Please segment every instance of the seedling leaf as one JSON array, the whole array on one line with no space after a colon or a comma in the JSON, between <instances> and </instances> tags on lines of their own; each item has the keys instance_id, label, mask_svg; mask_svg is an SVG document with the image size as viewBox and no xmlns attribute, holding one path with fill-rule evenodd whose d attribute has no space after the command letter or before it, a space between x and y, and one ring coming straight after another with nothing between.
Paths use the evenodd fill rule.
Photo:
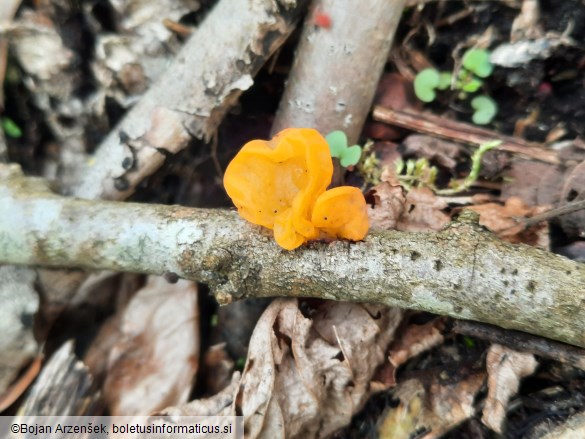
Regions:
<instances>
[{"instance_id":1,"label":"seedling leaf","mask_svg":"<svg viewBox=\"0 0 585 439\"><path fill-rule=\"evenodd\" d=\"M471 49L466 51L463 57L462 63L464 68L472 72L476 75L481 78L486 78L491 74L493 70L493 66L490 61L490 53L483 49Z\"/></svg>"},{"instance_id":2,"label":"seedling leaf","mask_svg":"<svg viewBox=\"0 0 585 439\"><path fill-rule=\"evenodd\" d=\"M495 115L496 115L498 110L496 102L488 96L481 95L474 98L471 102L471 106L475 111L472 117L473 122L478 125L484 125L490 123Z\"/></svg>"},{"instance_id":3,"label":"seedling leaf","mask_svg":"<svg viewBox=\"0 0 585 439\"><path fill-rule=\"evenodd\" d=\"M353 166L357 164L361 156L362 150L359 145L353 145L353 146L346 148L342 154L340 158L340 164L345 167Z\"/></svg>"},{"instance_id":4,"label":"seedling leaf","mask_svg":"<svg viewBox=\"0 0 585 439\"><path fill-rule=\"evenodd\" d=\"M477 78L473 78L469 80L469 81L462 84L462 90L465 92L472 93L477 91L482 86L483 82L483 81Z\"/></svg>"},{"instance_id":5,"label":"seedling leaf","mask_svg":"<svg viewBox=\"0 0 585 439\"><path fill-rule=\"evenodd\" d=\"M347 148L347 136L343 131L337 130L328 134L325 138L330 148L331 156L337 158L341 158L343 153Z\"/></svg>"},{"instance_id":6,"label":"seedling leaf","mask_svg":"<svg viewBox=\"0 0 585 439\"><path fill-rule=\"evenodd\" d=\"M437 85L437 89L441 90L445 90L450 87L452 79L452 74L449 72L440 72L439 77L439 84Z\"/></svg>"},{"instance_id":7,"label":"seedling leaf","mask_svg":"<svg viewBox=\"0 0 585 439\"><path fill-rule=\"evenodd\" d=\"M440 83L440 77L439 73L436 69L432 68L428 68L423 70L416 75L414 82L414 88L416 96L423 102L431 102L435 99L436 95L434 89L438 87Z\"/></svg>"}]
</instances>

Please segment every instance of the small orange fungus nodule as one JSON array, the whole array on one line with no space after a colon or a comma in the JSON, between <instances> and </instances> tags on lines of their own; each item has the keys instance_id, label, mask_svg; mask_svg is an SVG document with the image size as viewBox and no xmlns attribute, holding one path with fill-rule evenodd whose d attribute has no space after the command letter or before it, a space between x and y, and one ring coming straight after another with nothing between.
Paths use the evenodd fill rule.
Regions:
<instances>
[{"instance_id":1,"label":"small orange fungus nodule","mask_svg":"<svg viewBox=\"0 0 585 439\"><path fill-rule=\"evenodd\" d=\"M292 250L311 240L342 238L356 241L365 238L369 227L365 200L358 188L344 186L326 190L331 182L333 166L328 144L325 139L318 131L308 128L287 128L268 141L253 140L245 144L227 167L224 177L224 185L227 193L234 203L242 217L254 224L273 230L276 242L285 249Z\"/></svg>"}]
</instances>

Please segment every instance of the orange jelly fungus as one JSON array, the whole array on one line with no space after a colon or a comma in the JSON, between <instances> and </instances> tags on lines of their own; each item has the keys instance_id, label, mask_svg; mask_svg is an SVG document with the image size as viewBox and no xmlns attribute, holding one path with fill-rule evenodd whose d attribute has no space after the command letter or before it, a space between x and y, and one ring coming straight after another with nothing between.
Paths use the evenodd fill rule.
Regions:
<instances>
[{"instance_id":1,"label":"orange jelly fungus","mask_svg":"<svg viewBox=\"0 0 585 439\"><path fill-rule=\"evenodd\" d=\"M321 238L342 238L361 241L368 232L368 222L364 197L356 187L342 187L326 190L331 181L333 170L332 160L327 142L316 130L307 128L290 128L282 131L269 141L254 140L245 144L226 169L224 180L225 189L237 208L240 215L250 222L273 230L276 242L285 249L292 250L308 241Z\"/></svg>"}]
</instances>

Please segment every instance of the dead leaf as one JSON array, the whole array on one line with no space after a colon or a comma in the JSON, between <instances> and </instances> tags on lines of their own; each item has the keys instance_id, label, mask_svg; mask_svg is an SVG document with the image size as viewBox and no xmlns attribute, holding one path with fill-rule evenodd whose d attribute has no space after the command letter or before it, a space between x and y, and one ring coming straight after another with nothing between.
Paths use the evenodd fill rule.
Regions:
<instances>
[{"instance_id":1,"label":"dead leaf","mask_svg":"<svg viewBox=\"0 0 585 439\"><path fill-rule=\"evenodd\" d=\"M461 154L461 147L454 143L439 139L435 137L416 134L414 134L407 137L402 144L405 148L404 153L405 156L415 156L418 158L425 158L430 161L434 161L444 167L451 170L455 169L457 163L457 159Z\"/></svg>"},{"instance_id":2,"label":"dead leaf","mask_svg":"<svg viewBox=\"0 0 585 439\"><path fill-rule=\"evenodd\" d=\"M236 415L233 411L234 397L237 393L241 377L240 372L234 372L231 378L230 384L220 392L208 398L202 398L177 406L168 407L153 414L157 416L232 416Z\"/></svg>"},{"instance_id":3,"label":"dead leaf","mask_svg":"<svg viewBox=\"0 0 585 439\"><path fill-rule=\"evenodd\" d=\"M416 232L435 230L441 230L450 220L450 216L441 211L447 208L447 202L438 197L429 188L413 188L406 194L406 201L405 210L396 228L401 231Z\"/></svg>"},{"instance_id":4,"label":"dead leaf","mask_svg":"<svg viewBox=\"0 0 585 439\"><path fill-rule=\"evenodd\" d=\"M560 207L571 202L585 200L585 161L583 161L566 174L564 183L562 187ZM585 208L562 216L558 219L564 232L570 237L585 237Z\"/></svg>"},{"instance_id":5,"label":"dead leaf","mask_svg":"<svg viewBox=\"0 0 585 439\"><path fill-rule=\"evenodd\" d=\"M226 343L224 342L210 347L205 354L204 359L204 363L207 371L206 388L208 393L212 395L218 393L223 389L228 386L234 371L234 363L226 351Z\"/></svg>"},{"instance_id":6,"label":"dead leaf","mask_svg":"<svg viewBox=\"0 0 585 439\"><path fill-rule=\"evenodd\" d=\"M133 298L117 318L105 331L109 331L107 336L101 335L91 348L88 354L89 359L104 355L107 360L106 378L103 387L104 397L112 415L145 415L170 405L175 405L187 401L198 365L199 345L197 293L196 284L183 280L171 285L164 278L151 276L144 287Z\"/></svg>"},{"instance_id":7,"label":"dead leaf","mask_svg":"<svg viewBox=\"0 0 585 439\"><path fill-rule=\"evenodd\" d=\"M502 239L512 243L522 243L539 246L539 247L547 250L549 246L548 231L548 224L545 222L535 225L525 230L524 226L519 219L530 217L543 212L547 210L547 206L527 207L519 197L512 197L505 201L504 207L497 203L490 203L466 207L480 215L480 224L496 234Z\"/></svg>"},{"instance_id":8,"label":"dead leaf","mask_svg":"<svg viewBox=\"0 0 585 439\"><path fill-rule=\"evenodd\" d=\"M400 217L403 215L405 206L406 198L404 194L404 189L398 184L393 184L387 181L382 181L381 183L373 187L367 194L368 199L374 198L374 206L368 205L368 216L370 223L370 227L385 230L394 230Z\"/></svg>"},{"instance_id":9,"label":"dead leaf","mask_svg":"<svg viewBox=\"0 0 585 439\"><path fill-rule=\"evenodd\" d=\"M517 393L521 379L532 374L535 371L538 364L533 354L518 352L498 344L493 344L488 351L486 362L488 377L488 394L483 411L482 422L487 426L498 433L502 433L502 428L506 413L506 409L509 399Z\"/></svg>"},{"instance_id":10,"label":"dead leaf","mask_svg":"<svg viewBox=\"0 0 585 439\"><path fill-rule=\"evenodd\" d=\"M438 376L433 376L430 385L426 387L418 380L414 379L408 380L400 384L393 392L393 396L400 402L396 407L389 409L379 429L379 439L396 439L418 437L426 439L434 439L440 437L447 432L475 414L473 403L476 395L481 388L485 379L485 373L481 372L469 375L457 381L446 384L441 383Z\"/></svg>"},{"instance_id":11,"label":"dead leaf","mask_svg":"<svg viewBox=\"0 0 585 439\"><path fill-rule=\"evenodd\" d=\"M395 372L399 367L410 359L440 344L444 341L444 337L442 333L444 326L444 319L437 318L427 323L421 325L413 324L409 325L401 331L393 342L389 350L388 357L392 381L387 384L392 386L395 382Z\"/></svg>"},{"instance_id":12,"label":"dead leaf","mask_svg":"<svg viewBox=\"0 0 585 439\"><path fill-rule=\"evenodd\" d=\"M361 408L369 395L369 383L375 369L383 361L385 350L400 319L401 311L395 308L332 302L324 302L307 318L299 311L296 300L277 300L269 306L259 321L250 342L249 355L236 402L245 418L245 428L249 438L310 437L325 437L349 423L353 414Z\"/></svg>"}]
</instances>

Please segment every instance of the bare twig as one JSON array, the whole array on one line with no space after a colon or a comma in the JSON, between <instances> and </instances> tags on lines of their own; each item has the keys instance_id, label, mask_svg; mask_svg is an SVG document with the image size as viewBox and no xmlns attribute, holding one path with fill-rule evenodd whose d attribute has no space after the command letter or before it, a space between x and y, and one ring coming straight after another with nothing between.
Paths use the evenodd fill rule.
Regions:
<instances>
[{"instance_id":1,"label":"bare twig","mask_svg":"<svg viewBox=\"0 0 585 439\"><path fill-rule=\"evenodd\" d=\"M476 145L480 145L493 140L503 141L496 149L513 153L528 158L534 159L548 163L558 164L559 160L555 151L543 149L540 145L529 143L519 139L503 135L499 133L467 124L446 119L426 113L415 113L411 111L398 110L376 106L373 111L373 118L377 121L450 140Z\"/></svg>"},{"instance_id":2,"label":"bare twig","mask_svg":"<svg viewBox=\"0 0 585 439\"><path fill-rule=\"evenodd\" d=\"M386 62L397 25L402 15L405 0L372 0L365 2L358 0L315 0L307 17L295 59L282 100L273 125L273 132L277 132L286 127L314 127L325 134L334 130L344 130L351 144L357 141L372 103L378 82ZM328 17L329 26L318 25L317 14Z\"/></svg>"},{"instance_id":3,"label":"bare twig","mask_svg":"<svg viewBox=\"0 0 585 439\"><path fill-rule=\"evenodd\" d=\"M569 345L530 335L523 332L504 330L495 326L481 323L458 320L454 322L453 332L507 346L516 350L530 352L543 357L569 364L580 369L585 370L585 349L579 348Z\"/></svg>"}]
</instances>

